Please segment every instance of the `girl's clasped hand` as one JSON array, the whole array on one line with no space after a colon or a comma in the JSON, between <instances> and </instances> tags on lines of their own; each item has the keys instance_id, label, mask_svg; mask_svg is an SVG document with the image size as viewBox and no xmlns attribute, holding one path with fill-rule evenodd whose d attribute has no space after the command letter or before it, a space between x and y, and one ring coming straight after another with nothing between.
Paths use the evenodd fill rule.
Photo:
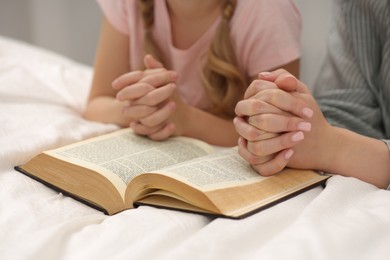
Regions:
<instances>
[{"instance_id":1,"label":"girl's clasped hand","mask_svg":"<svg viewBox=\"0 0 390 260\"><path fill-rule=\"evenodd\" d=\"M123 107L122 112L123 116L133 120L130 125L136 134L143 135L155 140L163 140L173 135L181 135L182 128L179 124L185 120L184 112L188 110L185 109L186 104L182 102L179 96L176 92L176 86L175 82L178 77L177 72L165 69L161 63L156 60L150 55L145 55L144 64L146 68L144 71L138 70L127 73L121 76L113 82L112 87L119 92L116 95L117 100L123 102Z\"/></svg>"}]
</instances>

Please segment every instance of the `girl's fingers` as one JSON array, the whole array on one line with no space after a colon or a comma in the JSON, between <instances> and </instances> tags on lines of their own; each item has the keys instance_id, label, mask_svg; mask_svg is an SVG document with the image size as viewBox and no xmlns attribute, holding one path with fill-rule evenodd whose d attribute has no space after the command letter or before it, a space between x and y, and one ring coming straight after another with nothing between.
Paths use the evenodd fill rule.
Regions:
<instances>
[{"instance_id":1,"label":"girl's fingers","mask_svg":"<svg viewBox=\"0 0 390 260\"><path fill-rule=\"evenodd\" d=\"M158 87L172 83L176 81L178 76L177 72L173 71L164 71L162 72L155 73L148 75L147 75L140 80L140 82L142 82L147 83L157 88Z\"/></svg>"},{"instance_id":2,"label":"girl's fingers","mask_svg":"<svg viewBox=\"0 0 390 260\"><path fill-rule=\"evenodd\" d=\"M119 77L112 83L112 87L117 90L123 89L125 87L136 83L144 77L144 72L140 70L136 71L134 71L124 74Z\"/></svg>"},{"instance_id":3,"label":"girl's fingers","mask_svg":"<svg viewBox=\"0 0 390 260\"><path fill-rule=\"evenodd\" d=\"M148 135L149 138L156 141L161 141L166 139L173 135L173 134L175 130L175 125L172 123L168 123L160 130L152 134Z\"/></svg>"},{"instance_id":4,"label":"girl's fingers","mask_svg":"<svg viewBox=\"0 0 390 260\"><path fill-rule=\"evenodd\" d=\"M141 105L156 106L164 101L165 101L171 97L175 91L176 85L172 83L171 83L161 87L153 90L147 93L143 96L137 100L131 101L131 105Z\"/></svg>"},{"instance_id":5,"label":"girl's fingers","mask_svg":"<svg viewBox=\"0 0 390 260\"><path fill-rule=\"evenodd\" d=\"M156 88L151 85L146 83L140 82L141 83L136 83L130 86L128 86L119 91L116 96L117 100L122 101L138 99L142 97Z\"/></svg>"},{"instance_id":6,"label":"girl's fingers","mask_svg":"<svg viewBox=\"0 0 390 260\"><path fill-rule=\"evenodd\" d=\"M138 84L149 85L155 88L174 82L177 78L177 73L174 71L168 71L164 69L153 69L155 70L138 71L134 71L123 75L114 81L112 87L117 90L122 90L126 88L131 87Z\"/></svg>"},{"instance_id":7,"label":"girl's fingers","mask_svg":"<svg viewBox=\"0 0 390 260\"><path fill-rule=\"evenodd\" d=\"M233 121L236 130L238 134L247 140L252 141L259 141L267 139L272 138L278 135L277 133L272 133L263 131L249 124L242 118L240 118L236 117Z\"/></svg>"},{"instance_id":8,"label":"girl's fingers","mask_svg":"<svg viewBox=\"0 0 390 260\"><path fill-rule=\"evenodd\" d=\"M169 102L161 108L157 110L153 113L148 116L141 119L140 123L147 127L155 127L165 122L172 114L175 110L177 105L173 102Z\"/></svg>"},{"instance_id":9,"label":"girl's fingers","mask_svg":"<svg viewBox=\"0 0 390 260\"><path fill-rule=\"evenodd\" d=\"M142 105L139 105L135 106L124 106L121 111L123 116L127 118L129 118L133 120L140 120L138 119L144 118L151 115L152 114L159 108L155 107L147 106Z\"/></svg>"},{"instance_id":10,"label":"girl's fingers","mask_svg":"<svg viewBox=\"0 0 390 260\"><path fill-rule=\"evenodd\" d=\"M166 125L160 125L153 127L148 127L142 124L138 121L135 121L131 123L130 126L136 134L144 136L148 136L153 134L157 132L162 130L165 126Z\"/></svg>"},{"instance_id":11,"label":"girl's fingers","mask_svg":"<svg viewBox=\"0 0 390 260\"><path fill-rule=\"evenodd\" d=\"M265 156L280 152L281 151L286 149L291 148L299 143L304 140L304 136L303 132L300 131L296 132L290 132L276 136L276 137L260 141L247 141L247 148L249 152L255 156Z\"/></svg>"},{"instance_id":12,"label":"girl's fingers","mask_svg":"<svg viewBox=\"0 0 390 260\"><path fill-rule=\"evenodd\" d=\"M155 127L147 127L140 123L136 122L131 122L130 126L136 134L144 136L148 136L150 139L158 141L164 140L170 137L174 133L175 129L175 127L173 123L162 124Z\"/></svg>"},{"instance_id":13,"label":"girl's fingers","mask_svg":"<svg viewBox=\"0 0 390 260\"><path fill-rule=\"evenodd\" d=\"M148 54L144 56L144 64L146 68L151 69L162 68L164 67L162 63L156 60L152 55Z\"/></svg>"},{"instance_id":14,"label":"girl's fingers","mask_svg":"<svg viewBox=\"0 0 390 260\"><path fill-rule=\"evenodd\" d=\"M275 114L261 114L257 115L251 116L247 119L248 124L249 124L262 131L276 133L284 132L299 131L309 132L311 129L311 123L307 122L302 119L298 117L291 116L287 116Z\"/></svg>"}]
</instances>

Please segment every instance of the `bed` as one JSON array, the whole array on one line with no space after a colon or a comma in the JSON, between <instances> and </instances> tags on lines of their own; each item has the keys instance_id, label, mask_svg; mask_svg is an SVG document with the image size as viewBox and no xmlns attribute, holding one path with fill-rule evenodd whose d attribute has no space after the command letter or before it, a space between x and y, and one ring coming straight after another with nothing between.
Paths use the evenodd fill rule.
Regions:
<instances>
[{"instance_id":1,"label":"bed","mask_svg":"<svg viewBox=\"0 0 390 260\"><path fill-rule=\"evenodd\" d=\"M91 68L49 51L4 37L0 38L0 259L223 259L371 259L390 259L390 192L382 190L353 178L334 176L328 180L325 188L318 187L242 220L231 220L142 206L134 210L128 210L112 216L108 216L15 171L12 167L23 163L42 151L115 130L117 126L86 121L81 116L85 104L92 73Z\"/></svg>"}]
</instances>

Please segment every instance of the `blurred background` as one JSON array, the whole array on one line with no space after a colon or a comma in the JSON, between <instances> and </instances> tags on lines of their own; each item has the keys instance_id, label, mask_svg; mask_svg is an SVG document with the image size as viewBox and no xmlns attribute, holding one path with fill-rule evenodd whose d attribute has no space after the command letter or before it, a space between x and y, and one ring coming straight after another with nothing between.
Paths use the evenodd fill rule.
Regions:
<instances>
[{"instance_id":1,"label":"blurred background","mask_svg":"<svg viewBox=\"0 0 390 260\"><path fill-rule=\"evenodd\" d=\"M93 0L0 0L0 36L8 37L24 41L61 54L79 62L92 66L94 61L94 56L99 34L101 19L101 13L97 3ZM301 78L308 86L312 85L318 72L326 50L326 34L328 30L330 22L332 1L326 0L294 0L302 13L303 23L302 45Z\"/></svg>"}]
</instances>

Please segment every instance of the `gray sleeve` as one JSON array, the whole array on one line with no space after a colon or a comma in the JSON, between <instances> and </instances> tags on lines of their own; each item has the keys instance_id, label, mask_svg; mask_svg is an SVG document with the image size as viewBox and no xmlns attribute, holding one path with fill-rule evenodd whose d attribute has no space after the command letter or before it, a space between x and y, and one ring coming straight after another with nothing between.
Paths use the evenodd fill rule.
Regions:
<instances>
[{"instance_id":1,"label":"gray sleeve","mask_svg":"<svg viewBox=\"0 0 390 260\"><path fill-rule=\"evenodd\" d=\"M390 51L384 51L382 47L388 45L384 36L388 30L388 6L386 0L336 0L332 29L329 33L327 57L314 87L313 92L327 120L333 125L349 129L364 135L380 139L390 139L390 118L389 114L390 94L390 78L386 78L384 71L390 71L390 67L385 67L384 60L390 60Z\"/></svg>"}]
</instances>

